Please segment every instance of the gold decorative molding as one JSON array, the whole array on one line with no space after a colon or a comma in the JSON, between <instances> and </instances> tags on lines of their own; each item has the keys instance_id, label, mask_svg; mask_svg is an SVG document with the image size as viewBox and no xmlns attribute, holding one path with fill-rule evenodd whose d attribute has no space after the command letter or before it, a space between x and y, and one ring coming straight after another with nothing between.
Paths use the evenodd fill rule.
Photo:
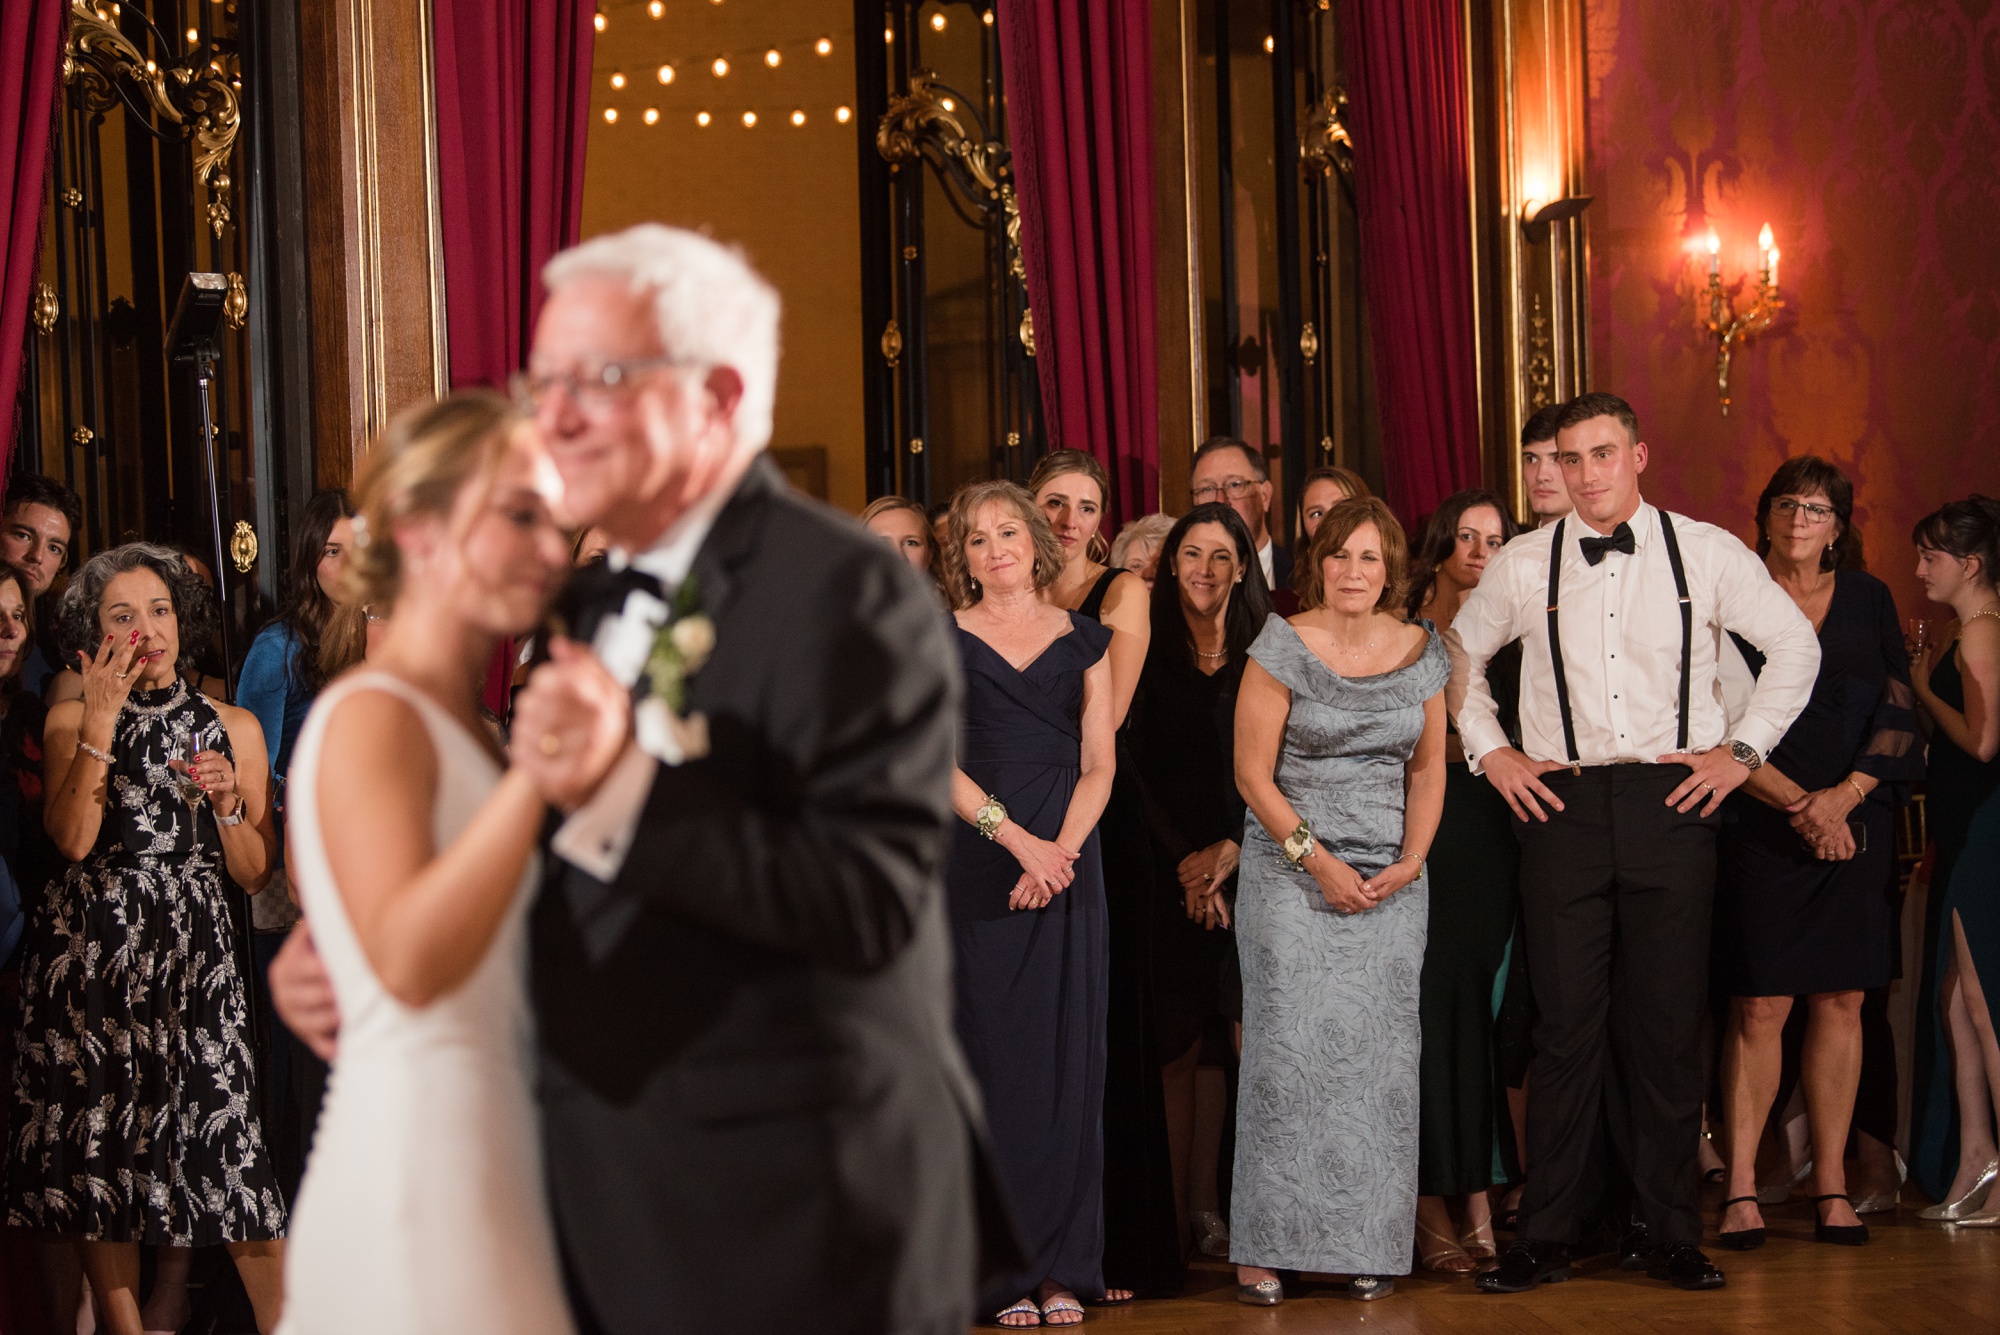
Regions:
<instances>
[{"instance_id":1,"label":"gold decorative molding","mask_svg":"<svg viewBox=\"0 0 2000 1335\"><path fill-rule=\"evenodd\" d=\"M61 309L58 295L54 288L45 281L38 281L33 291L31 320L43 336L52 333L61 314Z\"/></svg>"},{"instance_id":2,"label":"gold decorative molding","mask_svg":"<svg viewBox=\"0 0 2000 1335\"><path fill-rule=\"evenodd\" d=\"M885 327L880 337L880 348L888 366L893 369L899 365L904 346L903 339L898 323L892 318Z\"/></svg>"},{"instance_id":3,"label":"gold decorative molding","mask_svg":"<svg viewBox=\"0 0 2000 1335\"><path fill-rule=\"evenodd\" d=\"M231 328L240 329L244 327L247 319L248 301L247 289L241 275L232 271L227 274L227 287L223 307L225 319Z\"/></svg>"},{"instance_id":4,"label":"gold decorative molding","mask_svg":"<svg viewBox=\"0 0 2000 1335\"><path fill-rule=\"evenodd\" d=\"M1341 175L1351 178L1354 170L1353 145L1346 123L1348 99L1343 89L1333 87L1324 92L1309 112L1301 132L1300 155L1306 169L1311 175L1324 176L1337 169Z\"/></svg>"},{"instance_id":5,"label":"gold decorative molding","mask_svg":"<svg viewBox=\"0 0 2000 1335\"><path fill-rule=\"evenodd\" d=\"M938 82L933 71L919 70L911 74L909 92L892 97L876 131L877 150L886 162L899 163L927 156L942 175L954 179L982 210L1001 201L1002 182L1010 157L1006 144L984 137L984 126L976 139L965 127L971 110L963 106L964 95Z\"/></svg>"},{"instance_id":6,"label":"gold decorative molding","mask_svg":"<svg viewBox=\"0 0 2000 1335\"><path fill-rule=\"evenodd\" d=\"M259 543L253 526L246 520L238 519L235 524L228 550L233 564L240 574L249 574L256 564L259 552Z\"/></svg>"}]
</instances>

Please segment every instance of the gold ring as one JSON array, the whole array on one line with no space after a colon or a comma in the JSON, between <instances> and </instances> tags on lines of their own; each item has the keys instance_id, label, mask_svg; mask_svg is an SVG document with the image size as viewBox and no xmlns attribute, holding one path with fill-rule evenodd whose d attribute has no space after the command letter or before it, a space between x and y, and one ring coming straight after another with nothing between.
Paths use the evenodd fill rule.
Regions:
<instances>
[{"instance_id":1,"label":"gold ring","mask_svg":"<svg viewBox=\"0 0 2000 1335\"><path fill-rule=\"evenodd\" d=\"M539 749L544 756L553 757L560 753L563 744L559 734L551 732L543 734L539 741Z\"/></svg>"}]
</instances>

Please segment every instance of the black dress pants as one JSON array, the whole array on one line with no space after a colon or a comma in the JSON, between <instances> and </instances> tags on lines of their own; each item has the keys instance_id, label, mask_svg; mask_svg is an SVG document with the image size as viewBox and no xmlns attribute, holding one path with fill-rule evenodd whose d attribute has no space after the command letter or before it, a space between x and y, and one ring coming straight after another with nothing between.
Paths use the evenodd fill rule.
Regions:
<instances>
[{"instance_id":1,"label":"black dress pants","mask_svg":"<svg viewBox=\"0 0 2000 1335\"><path fill-rule=\"evenodd\" d=\"M1628 1178L1636 1217L1660 1244L1700 1241L1695 1164L1703 1087L1698 1035L1705 1002L1718 818L1676 812L1664 799L1690 772L1683 766L1629 764L1550 772L1542 780L1565 806L1545 823L1518 820L1523 930L1539 1020L1535 1030L1535 1068L1528 1094L1529 1175L1521 1204L1521 1237L1574 1245L1605 1195L1607 1167ZM1610 1134L1612 1155L1602 1153L1600 1128Z\"/></svg>"}]
</instances>

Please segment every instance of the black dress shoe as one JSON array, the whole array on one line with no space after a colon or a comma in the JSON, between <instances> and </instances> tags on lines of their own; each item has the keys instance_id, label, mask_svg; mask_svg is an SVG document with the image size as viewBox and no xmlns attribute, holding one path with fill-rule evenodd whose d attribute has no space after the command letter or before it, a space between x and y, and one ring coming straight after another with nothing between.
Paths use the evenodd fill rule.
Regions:
<instances>
[{"instance_id":1,"label":"black dress shoe","mask_svg":"<svg viewBox=\"0 0 2000 1335\"><path fill-rule=\"evenodd\" d=\"M1750 1229L1718 1232L1718 1240L1723 1247L1740 1251L1747 1251L1759 1248L1766 1242L1766 1229L1762 1225ZM1722 1203L1722 1212L1726 1216L1728 1209L1736 1203L1755 1202L1759 1198L1754 1194L1732 1198Z\"/></svg>"},{"instance_id":2,"label":"black dress shoe","mask_svg":"<svg viewBox=\"0 0 2000 1335\"><path fill-rule=\"evenodd\" d=\"M1723 1287L1726 1281L1724 1273L1712 1263L1694 1243L1681 1242L1656 1250L1649 1261L1647 1272L1650 1277L1667 1281L1677 1288L1687 1290L1705 1290Z\"/></svg>"},{"instance_id":3,"label":"black dress shoe","mask_svg":"<svg viewBox=\"0 0 2000 1335\"><path fill-rule=\"evenodd\" d=\"M1633 1223L1620 1240L1618 1269L1635 1272L1644 1271L1655 1246L1648 1228L1642 1223Z\"/></svg>"},{"instance_id":4,"label":"black dress shoe","mask_svg":"<svg viewBox=\"0 0 2000 1335\"><path fill-rule=\"evenodd\" d=\"M1529 1291L1542 1284L1564 1282L1571 1277L1569 1247L1560 1244L1522 1240L1513 1241L1502 1253L1497 1268L1477 1277L1476 1286L1479 1291L1489 1293L1519 1293Z\"/></svg>"},{"instance_id":5,"label":"black dress shoe","mask_svg":"<svg viewBox=\"0 0 2000 1335\"><path fill-rule=\"evenodd\" d=\"M1849 1246L1859 1246L1867 1244L1871 1238L1865 1222L1850 1226L1832 1226L1816 1218L1815 1240L1822 1243ZM1817 1212L1818 1203L1831 1199L1850 1200L1847 1195L1839 1193L1809 1197Z\"/></svg>"}]
</instances>

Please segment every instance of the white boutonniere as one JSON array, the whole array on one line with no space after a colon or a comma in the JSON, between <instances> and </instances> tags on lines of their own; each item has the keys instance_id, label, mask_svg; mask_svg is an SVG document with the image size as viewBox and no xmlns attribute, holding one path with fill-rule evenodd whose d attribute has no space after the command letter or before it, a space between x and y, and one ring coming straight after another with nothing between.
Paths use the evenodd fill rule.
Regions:
<instances>
[{"instance_id":1,"label":"white boutonniere","mask_svg":"<svg viewBox=\"0 0 2000 1335\"><path fill-rule=\"evenodd\" d=\"M593 646L604 666L629 687L645 689L634 710L635 737L642 750L663 763L673 766L708 755L709 741L706 717L687 710L688 683L713 654L717 635L712 620L700 611L693 577L684 580L671 605L642 591L631 591L620 614L604 623Z\"/></svg>"}]
</instances>

